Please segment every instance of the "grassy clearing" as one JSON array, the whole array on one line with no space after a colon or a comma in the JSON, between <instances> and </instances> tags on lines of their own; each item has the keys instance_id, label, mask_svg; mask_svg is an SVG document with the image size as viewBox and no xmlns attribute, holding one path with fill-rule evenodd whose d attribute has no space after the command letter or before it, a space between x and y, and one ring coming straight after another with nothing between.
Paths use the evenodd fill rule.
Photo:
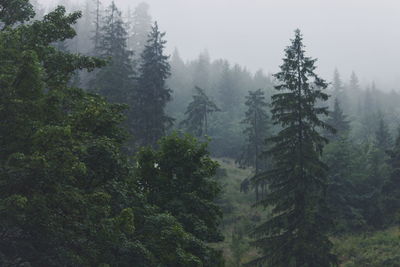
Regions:
<instances>
[{"instance_id":1,"label":"grassy clearing","mask_svg":"<svg viewBox=\"0 0 400 267\"><path fill-rule=\"evenodd\" d=\"M223 195L219 202L224 212L224 218L221 226L225 237L224 241L216 245L217 248L222 249L226 260L226 266L241 266L240 264L249 261L257 256L257 250L249 245L250 239L248 235L252 228L257 225L266 218L268 211L262 208L256 208L252 207L255 200L254 192L244 193L240 192L240 185L244 178L252 176L252 169L241 169L237 167L232 159L223 159L217 159L221 167L220 174L218 179L223 186ZM396 227L381 231L332 238L334 245L334 252L338 255L341 262L341 267L400 267L400 228Z\"/></svg>"},{"instance_id":2,"label":"grassy clearing","mask_svg":"<svg viewBox=\"0 0 400 267\"><path fill-rule=\"evenodd\" d=\"M341 263L341 267L400 267L400 227L394 227L386 230L369 233L365 233L358 235L350 235L333 239L335 253L339 256Z\"/></svg>"}]
</instances>

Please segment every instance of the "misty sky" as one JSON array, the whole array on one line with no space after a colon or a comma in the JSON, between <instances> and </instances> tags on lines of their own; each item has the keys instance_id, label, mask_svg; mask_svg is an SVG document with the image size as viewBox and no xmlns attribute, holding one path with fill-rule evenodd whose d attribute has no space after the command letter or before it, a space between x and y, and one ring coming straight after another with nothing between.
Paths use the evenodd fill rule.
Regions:
<instances>
[{"instance_id":1,"label":"misty sky","mask_svg":"<svg viewBox=\"0 0 400 267\"><path fill-rule=\"evenodd\" d=\"M352 70L356 72L363 84L375 80L379 88L385 90L400 89L400 0L395 0L202 0L146 0L150 5L153 18L158 21L161 29L167 32L168 50L172 51L177 46L183 59L192 59L207 48L212 59L223 58L247 67L251 72L261 68L266 72L276 72L283 56L283 50L288 45L294 29L299 28L303 31L307 54L318 59L318 72L326 79L330 80L335 66L339 69L343 79L347 80ZM142 1L136 0L114 0L120 8L133 7ZM44 3L55 3L59 0L40 0ZM112 0L103 0L103 3L108 3Z\"/></svg>"}]
</instances>

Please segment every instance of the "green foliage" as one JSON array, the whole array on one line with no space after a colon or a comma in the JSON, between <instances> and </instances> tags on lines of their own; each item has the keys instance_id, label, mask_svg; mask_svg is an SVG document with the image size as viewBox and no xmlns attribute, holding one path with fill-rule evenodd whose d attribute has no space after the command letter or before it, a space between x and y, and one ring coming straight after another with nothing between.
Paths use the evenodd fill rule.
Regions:
<instances>
[{"instance_id":1,"label":"green foliage","mask_svg":"<svg viewBox=\"0 0 400 267\"><path fill-rule=\"evenodd\" d=\"M32 6L29 2L29 0L3 0L0 4L0 18L2 30L4 30L7 26L11 26L18 22L22 23L29 20L34 17L35 14Z\"/></svg>"},{"instance_id":2,"label":"green foliage","mask_svg":"<svg viewBox=\"0 0 400 267\"><path fill-rule=\"evenodd\" d=\"M195 89L197 93L196 95L193 95L193 101L189 104L185 113L187 118L181 122L181 125L186 126L189 132L193 134L197 137L201 137L203 134L207 135L208 125L208 115L216 112L221 111L220 110L213 101L211 101L205 93L204 90L196 86Z\"/></svg>"},{"instance_id":3,"label":"green foliage","mask_svg":"<svg viewBox=\"0 0 400 267\"><path fill-rule=\"evenodd\" d=\"M164 39L165 33L160 33L157 22L155 23L148 38L147 43L141 55L141 64L139 69L138 86L134 95L132 112L136 115L140 114L140 116L135 116L132 125L134 132L134 136L136 141L139 146L155 146L158 139L165 135L167 129L172 125L173 119L165 113L165 108L167 103L171 98L171 91L166 85L166 80L170 75L170 65L168 61L168 56L164 55L164 50L166 42Z\"/></svg>"},{"instance_id":4,"label":"green foliage","mask_svg":"<svg viewBox=\"0 0 400 267\"><path fill-rule=\"evenodd\" d=\"M342 267L357 267L361 266L370 267L379 267L383 266L391 267L395 267L399 266L400 258L400 252L399 248L400 234L398 228L394 228L383 231L367 233L355 235L350 235L339 238L333 240L335 247L334 249L338 256Z\"/></svg>"},{"instance_id":5,"label":"green foliage","mask_svg":"<svg viewBox=\"0 0 400 267\"><path fill-rule=\"evenodd\" d=\"M253 234L256 238L255 245L262 249L262 256L252 263L266 262L271 266L316 266L331 266L336 264L335 256L330 252L332 245L326 235L329 220L323 212L325 199L324 193L327 185L326 172L327 167L320 159L323 146L327 141L317 130L331 128L319 118L329 114L326 107L317 106L317 101L327 101L328 95L322 91L327 87L327 83L315 74L315 60L305 56L300 31L296 30L295 37L285 51L286 55L280 72L274 75L280 83L275 87L279 92L272 96L272 119L274 123L282 126L282 130L275 136L268 139L274 145L268 152L273 156L274 164L273 168L262 175L269 185L269 194L262 199L259 204L266 206L272 206L272 218L264 222L255 229Z\"/></svg>"},{"instance_id":6,"label":"green foliage","mask_svg":"<svg viewBox=\"0 0 400 267\"><path fill-rule=\"evenodd\" d=\"M327 120L327 124L330 125L336 130L335 133L329 132L331 131L326 131L326 135L330 140L334 140L339 138L344 135L347 135L350 129L350 126L348 121L347 120L347 116L343 114L343 110L341 108L338 98L335 98L333 111L329 112L329 116Z\"/></svg>"},{"instance_id":7,"label":"green foliage","mask_svg":"<svg viewBox=\"0 0 400 267\"><path fill-rule=\"evenodd\" d=\"M351 231L358 231L365 230L366 226L366 221L362 213L359 201L360 197L360 193L357 187L359 175L364 175L359 171L365 167L363 162L360 164L354 160L359 154L358 146L351 144L346 134L342 134L340 137L336 137L335 140L330 143L325 147L323 159L329 168L328 173L327 200L327 207L334 226L331 233L336 234Z\"/></svg>"},{"instance_id":8,"label":"green foliage","mask_svg":"<svg viewBox=\"0 0 400 267\"><path fill-rule=\"evenodd\" d=\"M400 194L399 190L400 186L400 130L396 139L395 146L388 152L389 158L388 162L391 168L391 172L388 178L384 183L382 189L383 207L385 215L386 222L390 224L398 224L400 221Z\"/></svg>"},{"instance_id":9,"label":"green foliage","mask_svg":"<svg viewBox=\"0 0 400 267\"><path fill-rule=\"evenodd\" d=\"M98 41L94 54L104 59L109 61L107 65L99 71L96 74L94 78L90 83L90 89L106 97L110 101L116 103L127 103L132 101L134 87L132 63L132 52L127 49L127 33L124 27L124 23L120 12L113 1L106 11L106 15L104 19L103 25L100 29L97 37Z\"/></svg>"},{"instance_id":10,"label":"green foliage","mask_svg":"<svg viewBox=\"0 0 400 267\"><path fill-rule=\"evenodd\" d=\"M241 123L248 126L242 131L247 138L247 143L242 154L238 161L241 166L254 166L256 175L262 168L262 163L260 159L260 155L265 149L265 140L268 134L268 120L269 120L266 108L268 105L265 100L264 92L260 89L254 91L249 91L249 95L246 96L246 100L245 104L247 108L245 115L245 119Z\"/></svg>"},{"instance_id":11,"label":"green foliage","mask_svg":"<svg viewBox=\"0 0 400 267\"><path fill-rule=\"evenodd\" d=\"M213 257L214 252L204 244L207 242L216 242L222 239L218 226L222 214L219 207L214 202L215 198L220 194L220 188L216 181L213 180L218 164L210 159L206 148L207 144L198 143L194 138L187 135L181 138L176 133L162 139L159 144L160 148L154 151L149 148L142 149L138 154L138 165L136 172L140 187L143 188L145 195L150 204L157 206L163 212L167 212L174 216L186 232L190 234L192 239L198 244L198 248L192 252L197 257L207 266L212 266L212 262L217 258L211 258L207 260L207 257Z\"/></svg>"}]
</instances>

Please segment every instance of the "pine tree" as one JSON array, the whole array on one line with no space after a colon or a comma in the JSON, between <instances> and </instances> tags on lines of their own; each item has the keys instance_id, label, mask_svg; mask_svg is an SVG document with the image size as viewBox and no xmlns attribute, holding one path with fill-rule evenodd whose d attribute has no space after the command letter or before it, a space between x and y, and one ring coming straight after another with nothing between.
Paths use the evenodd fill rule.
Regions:
<instances>
[{"instance_id":1,"label":"pine tree","mask_svg":"<svg viewBox=\"0 0 400 267\"><path fill-rule=\"evenodd\" d=\"M326 131L326 135L329 139L333 140L337 139L342 135L348 133L349 129L350 129L349 122L348 120L347 122L347 116L343 114L343 110L342 110L338 99L336 98L335 98L333 111L329 112L329 116L326 122L326 123L334 128L335 128L336 132L337 133L333 134L329 131L330 130Z\"/></svg>"},{"instance_id":2,"label":"pine tree","mask_svg":"<svg viewBox=\"0 0 400 267\"><path fill-rule=\"evenodd\" d=\"M189 132L193 134L197 137L201 137L203 135L207 135L209 120L209 115L220 110L213 101L209 99L209 97L205 94L204 90L196 86L195 88L196 92L191 103L188 106L185 114L187 118L181 122L181 125L185 126Z\"/></svg>"},{"instance_id":3,"label":"pine tree","mask_svg":"<svg viewBox=\"0 0 400 267\"><path fill-rule=\"evenodd\" d=\"M327 129L331 127L319 118L328 114L327 107L317 106L317 101L322 102L328 100L328 95L323 91L328 84L314 73L316 60L306 57L300 31L296 29L295 37L285 51L285 56L280 72L274 75L280 83L275 87L278 92L272 98L272 119L274 124L278 124L283 128L277 135L269 139L274 145L269 151L274 161L274 167L263 174L269 185L270 192L259 204L266 206L272 206L272 218L263 223L254 230L253 234L258 239L253 243L262 249L264 255L252 263L267 262L270 266L279 267L320 267L336 265L336 257L330 252L332 245L325 233L330 222L323 212L327 182L326 175L326 166L320 159L323 147L327 140L319 134L318 129L322 128Z\"/></svg>"},{"instance_id":4,"label":"pine tree","mask_svg":"<svg viewBox=\"0 0 400 267\"><path fill-rule=\"evenodd\" d=\"M141 56L141 64L139 69L138 86L135 92L135 97L133 105L133 111L136 115L133 123L134 137L139 146L155 146L158 139L165 135L166 131L173 123L173 119L164 113L167 102L171 100L171 90L166 86L166 81L170 74L170 65L168 61L168 56L164 55L164 50L166 42L164 39L165 33L160 33L157 22L155 22L148 39L147 44Z\"/></svg>"},{"instance_id":5,"label":"pine tree","mask_svg":"<svg viewBox=\"0 0 400 267\"><path fill-rule=\"evenodd\" d=\"M106 11L106 15L104 18L103 26L100 31L98 38L97 55L109 61L106 67L97 72L94 78L90 84L90 89L91 89L107 97L108 100L115 103L127 103L132 96L133 86L134 88L133 80L132 59L132 52L128 50L126 46L127 34L121 17L121 13L117 8L113 1Z\"/></svg>"}]
</instances>

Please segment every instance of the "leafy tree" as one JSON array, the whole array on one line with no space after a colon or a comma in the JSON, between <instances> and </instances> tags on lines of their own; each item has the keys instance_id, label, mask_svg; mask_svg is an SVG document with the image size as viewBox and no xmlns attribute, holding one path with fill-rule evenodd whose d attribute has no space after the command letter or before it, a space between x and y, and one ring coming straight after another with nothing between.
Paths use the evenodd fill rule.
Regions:
<instances>
[{"instance_id":1,"label":"leafy tree","mask_svg":"<svg viewBox=\"0 0 400 267\"><path fill-rule=\"evenodd\" d=\"M35 12L34 12L33 7L29 2L29 0L3 0L0 4L0 27L4 30L8 26L13 25L18 22L22 23L29 20L35 16Z\"/></svg>"},{"instance_id":2,"label":"leafy tree","mask_svg":"<svg viewBox=\"0 0 400 267\"><path fill-rule=\"evenodd\" d=\"M68 87L68 83L76 69L92 69L103 62L93 58L63 53L52 47L51 43L73 37L75 33L71 26L80 16L79 12L66 15L64 7L59 7L41 20L28 25L5 29L0 35L0 55L7 60L1 67L0 78L2 98L0 105L0 110L3 121L0 127L1 152L0 159L0 266L97 266L111 263L126 267L131 262L147 262L145 254L139 253L133 234L135 230L133 210L128 201L116 203L122 192L115 192L117 187L127 183L129 172L126 157L119 151L125 135L118 126L122 120L121 107L109 104L98 96L87 94L79 89ZM132 200L138 195L132 187L130 193Z\"/></svg>"},{"instance_id":3,"label":"leafy tree","mask_svg":"<svg viewBox=\"0 0 400 267\"><path fill-rule=\"evenodd\" d=\"M154 151L150 148L143 148L138 154L136 174L138 178L140 185L143 189L149 203L159 207L162 212L166 212L174 216L182 225L184 230L192 235L197 244L198 251L194 254L200 258L204 266L218 266L219 258L218 253L206 245L206 242L216 242L223 239L218 226L222 215L220 208L213 202L220 193L221 189L217 182L213 178L218 166L218 162L212 161L207 150L207 144L198 142L192 137L188 135L180 137L175 133L172 135L161 139L159 149Z\"/></svg>"},{"instance_id":4,"label":"leafy tree","mask_svg":"<svg viewBox=\"0 0 400 267\"><path fill-rule=\"evenodd\" d=\"M69 86L73 73L79 69L91 70L95 67L104 65L103 61L94 58L64 53L50 45L54 42L74 37L72 26L80 16L79 12L67 15L63 7L59 7L54 11L49 13L41 20L25 26L9 27L0 33L0 57L6 61L0 67L0 89L3 96L0 100L0 114L3 120L0 129L0 266L140 266L204 266L201 259L211 259L215 254L197 239L185 231L181 223L171 215L160 212L160 208L149 204L143 196L144 192L133 175L129 158L121 152L126 135L120 126L123 117L123 106L107 103L104 98Z\"/></svg>"},{"instance_id":5,"label":"leafy tree","mask_svg":"<svg viewBox=\"0 0 400 267\"><path fill-rule=\"evenodd\" d=\"M268 181L270 193L258 203L267 206L272 206L272 217L254 229L253 235L257 238L254 244L262 250L262 256L252 263L266 262L272 266L316 266L331 266L336 264L336 257L330 252L332 245L326 235L329 220L324 213L325 192L327 184L326 173L327 167L320 159L323 147L327 140L318 133L319 128L331 128L319 117L328 114L327 107L317 106L317 101L327 101L328 95L323 91L328 84L314 73L316 59L306 58L300 30L295 30L295 37L285 51L286 56L280 72L274 75L280 83L275 87L279 92L272 96L272 120L283 127L276 136L268 139L275 144L269 151L274 161L274 168L264 173L264 179Z\"/></svg>"},{"instance_id":6,"label":"leafy tree","mask_svg":"<svg viewBox=\"0 0 400 267\"><path fill-rule=\"evenodd\" d=\"M90 85L91 89L103 95L110 101L116 103L127 103L132 96L133 87L134 87L133 81L132 56L132 52L126 48L127 34L121 17L121 13L116 7L113 1L106 11L106 15L104 18L103 26L99 33L99 43L96 49L97 50L96 54L101 57L110 61L108 65L97 72Z\"/></svg>"},{"instance_id":7,"label":"leafy tree","mask_svg":"<svg viewBox=\"0 0 400 267\"><path fill-rule=\"evenodd\" d=\"M185 113L187 117L184 121L181 122L181 125L186 126L189 132L194 134L195 136L200 137L204 134L207 135L208 126L209 114L220 111L220 110L213 101L211 101L205 93L204 90L196 86L195 89L197 93L196 95L193 95L193 101L189 104Z\"/></svg>"},{"instance_id":8,"label":"leafy tree","mask_svg":"<svg viewBox=\"0 0 400 267\"><path fill-rule=\"evenodd\" d=\"M164 55L164 50L166 42L163 38L166 34L160 32L157 23L155 23L150 34L145 48L141 56L141 64L139 70L138 85L135 92L132 112L137 115L133 121L134 136L139 146L155 146L158 139L162 137L173 122L172 118L165 114L165 108L167 103L171 98L171 91L166 85L166 80L170 75L170 65L168 61L168 56Z\"/></svg>"}]
</instances>

